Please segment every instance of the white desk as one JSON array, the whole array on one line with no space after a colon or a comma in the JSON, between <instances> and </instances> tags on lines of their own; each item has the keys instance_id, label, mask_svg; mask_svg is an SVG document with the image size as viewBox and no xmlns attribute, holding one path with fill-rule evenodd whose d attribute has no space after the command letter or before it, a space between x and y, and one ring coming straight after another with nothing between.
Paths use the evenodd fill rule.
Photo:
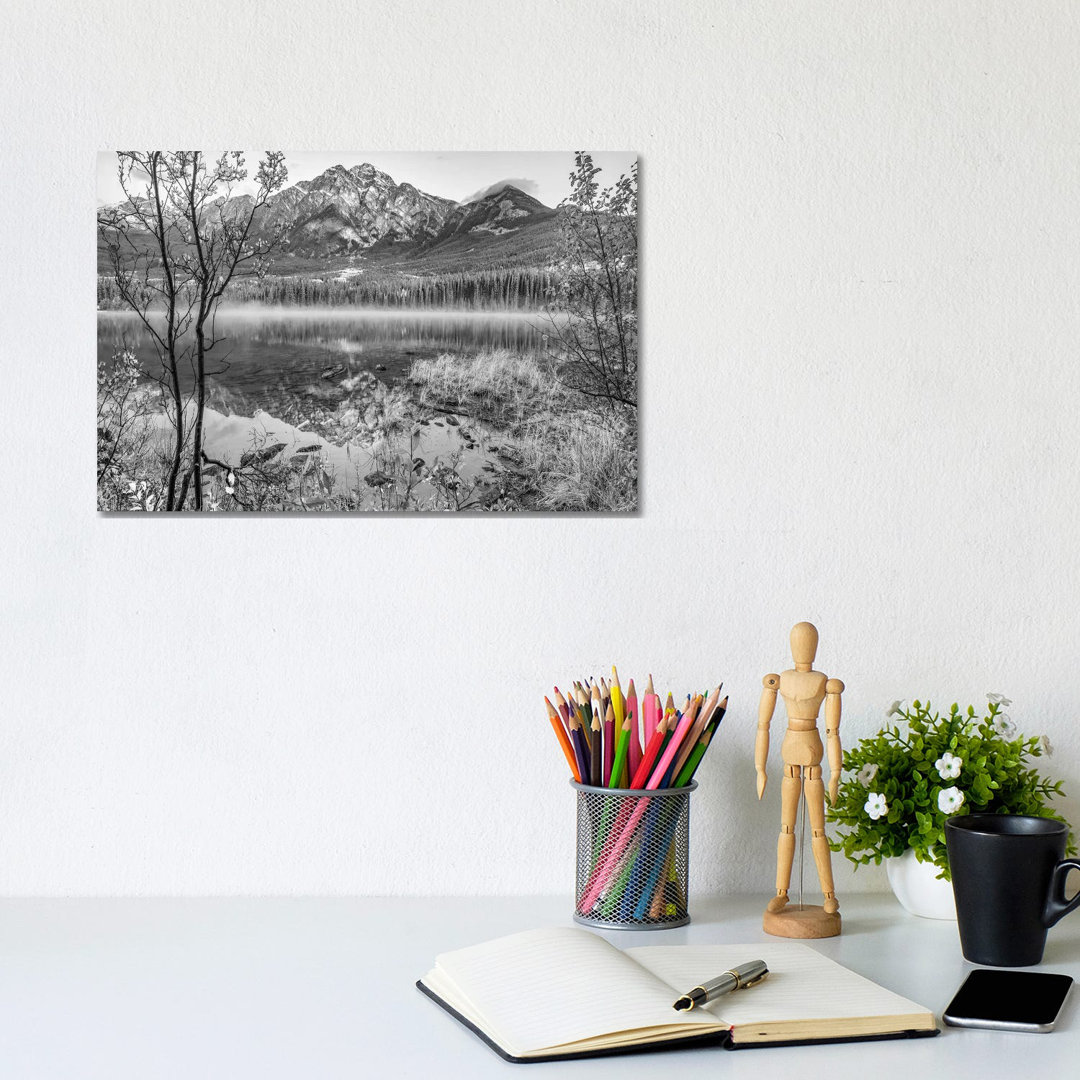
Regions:
<instances>
[{"instance_id":1,"label":"white desk","mask_svg":"<svg viewBox=\"0 0 1080 1080\"><path fill-rule=\"evenodd\" d=\"M942 1080L1074 1074L1080 1055L1080 990L1074 990L1057 1031L1044 1036L944 1028L936 1039L726 1052L712 1049L530 1066L508 1065L413 987L438 952L538 925L570 924L568 899L564 898L410 899L0 900L0 1074L7 1080L210 1080L326 1080L330 1078L544 1076L633 1079L660 1076L761 1079L774 1076L846 1078L938 1077ZM955 924L915 919L887 896L841 896L845 934L817 946L836 960L939 1013L965 975ZM675 931L607 935L619 945L767 940L760 928L761 898L692 898L693 924ZM1051 931L1043 967L1080 977L1080 915L1072 915Z\"/></svg>"}]
</instances>

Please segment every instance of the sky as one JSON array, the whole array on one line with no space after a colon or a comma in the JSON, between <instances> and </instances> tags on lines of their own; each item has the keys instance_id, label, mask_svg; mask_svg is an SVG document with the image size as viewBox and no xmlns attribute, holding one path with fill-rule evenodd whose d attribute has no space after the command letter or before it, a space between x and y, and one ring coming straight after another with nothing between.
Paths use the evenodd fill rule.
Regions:
<instances>
[{"instance_id":1,"label":"sky","mask_svg":"<svg viewBox=\"0 0 1080 1080\"><path fill-rule=\"evenodd\" d=\"M461 202L468 201L503 183L512 183L550 207L556 206L570 191L568 178L574 163L572 151L484 151L410 152L344 151L310 152L285 152L289 186L299 180L312 179L333 165L340 164L348 168L366 162L387 173L398 183L408 182L424 192ZM120 201L124 197L117 180L115 151L103 151L97 155L97 201L99 205ZM636 156L634 152L591 152L595 164L603 170L598 180L605 186L613 185L620 175L628 172ZM249 172L253 177L263 151L244 151ZM254 192L254 184L249 180L239 191ZM219 151L207 151L208 155L218 156Z\"/></svg>"}]
</instances>

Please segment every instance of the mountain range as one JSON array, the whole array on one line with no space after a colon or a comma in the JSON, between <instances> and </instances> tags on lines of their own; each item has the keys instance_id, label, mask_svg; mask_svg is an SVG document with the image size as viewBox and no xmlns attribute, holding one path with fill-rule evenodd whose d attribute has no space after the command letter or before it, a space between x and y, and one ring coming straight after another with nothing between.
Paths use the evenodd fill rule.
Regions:
<instances>
[{"instance_id":1,"label":"mountain range","mask_svg":"<svg viewBox=\"0 0 1080 1080\"><path fill-rule=\"evenodd\" d=\"M367 163L348 168L337 164L311 180L302 180L274 194L255 216L252 239L268 239L279 232L279 253L303 260L370 254L374 257L399 259L463 258L469 263L546 263L557 236L558 213L513 185L504 185L474 201L463 203L423 192L408 183L397 183L392 177ZM254 200L248 194L211 203L211 213L227 221L249 213Z\"/></svg>"}]
</instances>

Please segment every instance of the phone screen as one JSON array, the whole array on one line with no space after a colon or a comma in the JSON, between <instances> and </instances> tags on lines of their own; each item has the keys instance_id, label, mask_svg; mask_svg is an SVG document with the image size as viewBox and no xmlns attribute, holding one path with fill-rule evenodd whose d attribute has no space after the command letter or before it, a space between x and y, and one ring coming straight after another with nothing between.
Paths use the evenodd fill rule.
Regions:
<instances>
[{"instance_id":1,"label":"phone screen","mask_svg":"<svg viewBox=\"0 0 1080 1080\"><path fill-rule=\"evenodd\" d=\"M944 1022L956 1026L988 1027L1032 1031L1048 1031L1052 1029L1074 979L1067 975L1048 973L978 969L971 972L943 1015Z\"/></svg>"}]
</instances>

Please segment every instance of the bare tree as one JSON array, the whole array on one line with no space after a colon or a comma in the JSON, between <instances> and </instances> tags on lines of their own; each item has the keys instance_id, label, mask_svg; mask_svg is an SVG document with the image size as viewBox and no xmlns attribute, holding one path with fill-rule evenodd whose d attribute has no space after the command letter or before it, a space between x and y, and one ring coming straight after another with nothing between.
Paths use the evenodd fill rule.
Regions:
<instances>
[{"instance_id":1,"label":"bare tree","mask_svg":"<svg viewBox=\"0 0 1080 1080\"><path fill-rule=\"evenodd\" d=\"M613 187L602 188L596 178L600 171L588 153L575 153L575 170L570 174L571 194L560 206L562 218L562 248L554 307L565 317L554 324L556 337L565 353L560 369L560 381L592 402L595 410L634 414L637 406L637 208L638 182L636 161L629 176L621 176Z\"/></svg>"},{"instance_id":2,"label":"bare tree","mask_svg":"<svg viewBox=\"0 0 1080 1080\"><path fill-rule=\"evenodd\" d=\"M144 468L149 453L155 441L155 429L151 417L153 406L146 391L139 384L144 373L134 353L125 342L113 352L110 361L100 360L98 366L97 425L97 471L98 505L100 509L119 509L131 501L130 493L139 490L138 479L125 489L129 468L137 463ZM155 491L152 496L155 503L159 494Z\"/></svg>"},{"instance_id":3,"label":"bare tree","mask_svg":"<svg viewBox=\"0 0 1080 1080\"><path fill-rule=\"evenodd\" d=\"M195 509L203 509L203 432L207 377L225 370L208 371L208 356L220 340L215 330L217 308L228 285L241 269L258 269L281 237L256 229L259 213L288 177L282 152L267 151L255 172L256 194L233 196L248 176L242 151L227 151L211 164L201 151L119 151L118 176L126 200L98 212L98 230L121 301L136 314L155 345L162 367L154 375L166 391L174 437L172 459L163 494L165 510L183 510L191 491ZM181 376L190 369L193 389L184 394Z\"/></svg>"}]
</instances>

